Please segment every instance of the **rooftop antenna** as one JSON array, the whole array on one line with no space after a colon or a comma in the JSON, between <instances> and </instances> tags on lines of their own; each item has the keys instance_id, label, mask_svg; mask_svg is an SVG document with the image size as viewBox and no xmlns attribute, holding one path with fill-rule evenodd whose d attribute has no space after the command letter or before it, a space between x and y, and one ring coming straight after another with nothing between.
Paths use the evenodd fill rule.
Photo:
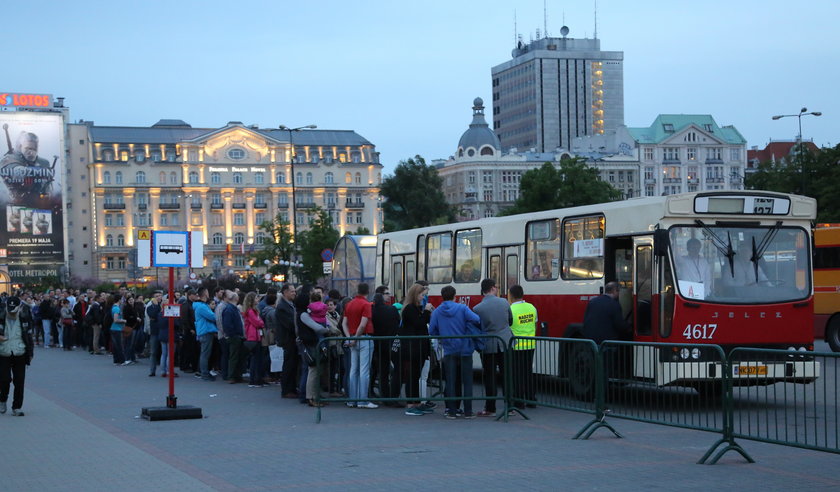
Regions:
<instances>
[{"instance_id":1,"label":"rooftop antenna","mask_svg":"<svg viewBox=\"0 0 840 492\"><path fill-rule=\"evenodd\" d=\"M544 31L544 36L547 37L549 36L547 26L547 11L546 0L544 0L544 28L543 33Z\"/></svg>"},{"instance_id":2,"label":"rooftop antenna","mask_svg":"<svg viewBox=\"0 0 840 492\"><path fill-rule=\"evenodd\" d=\"M516 46L520 40L519 38L517 22L517 13L515 8L514 11L514 31L515 38L514 40Z\"/></svg>"},{"instance_id":3,"label":"rooftop antenna","mask_svg":"<svg viewBox=\"0 0 840 492\"><path fill-rule=\"evenodd\" d=\"M594 39L598 39L597 30L597 0L594 0Z\"/></svg>"}]
</instances>

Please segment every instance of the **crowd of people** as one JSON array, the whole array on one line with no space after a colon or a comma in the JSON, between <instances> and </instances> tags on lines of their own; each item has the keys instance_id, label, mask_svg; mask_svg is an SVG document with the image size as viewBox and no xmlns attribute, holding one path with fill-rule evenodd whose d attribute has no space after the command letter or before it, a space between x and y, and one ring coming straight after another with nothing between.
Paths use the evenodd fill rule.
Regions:
<instances>
[{"instance_id":1,"label":"crowd of people","mask_svg":"<svg viewBox=\"0 0 840 492\"><path fill-rule=\"evenodd\" d=\"M428 300L428 285L421 281L411 286L402 302L395 302L387 285L376 288L371 299L369 285L361 283L352 298L308 284L296 288L289 283L262 294L201 287L174 293L173 300L162 292L154 292L148 299L122 288L112 293L58 289L39 294L24 290L12 296L0 295L0 413L5 413L11 383L14 387L13 415L21 415L25 368L33 359L35 345L44 349L85 350L92 355L110 355L114 366L128 366L145 360L149 377L190 374L207 383L219 378L231 384L246 384L250 389L280 385L280 395L313 406L323 406L322 397L346 398L348 408L376 409L380 404L405 408L405 415L418 416L433 413L436 403L429 401L427 383L432 365L441 363L445 386L446 405L444 416L451 419L495 415L505 350L513 337L535 337L537 314L534 306L524 301L521 286L511 286L508 300L498 297L495 281L486 279L480 283L484 300L473 309L455 301L455 287L442 288L442 301L436 309ZM514 385L514 395L526 400L534 399L531 369L535 344L517 339L512 360L523 376ZM483 410L472 412L473 352L480 350L486 397ZM322 359L320 379L315 360ZM458 335L486 335L479 337L452 338ZM324 337L339 338L322 345ZM174 349L174 359L169 360L170 347Z\"/></svg>"}]
</instances>

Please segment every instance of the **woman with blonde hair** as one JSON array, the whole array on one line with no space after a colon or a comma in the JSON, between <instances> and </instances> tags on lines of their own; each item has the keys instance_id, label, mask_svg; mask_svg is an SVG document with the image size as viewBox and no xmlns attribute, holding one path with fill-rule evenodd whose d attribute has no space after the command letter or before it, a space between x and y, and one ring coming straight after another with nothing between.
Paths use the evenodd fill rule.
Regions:
<instances>
[{"instance_id":1,"label":"woman with blonde hair","mask_svg":"<svg viewBox=\"0 0 840 492\"><path fill-rule=\"evenodd\" d=\"M430 348L428 340L419 339L399 340L399 354L394 369L395 373L392 378L393 387L391 393L395 397L399 395L404 381L406 388L405 392L407 401L406 415L419 416L432 411L433 406L420 403L420 380L423 367L430 354ZM401 324L397 332L397 336L428 336L428 325L433 307L429 302L425 302L428 291L428 286L416 282L409 289L405 297L401 314Z\"/></svg>"},{"instance_id":2,"label":"woman with blonde hair","mask_svg":"<svg viewBox=\"0 0 840 492\"><path fill-rule=\"evenodd\" d=\"M263 334L264 322L257 311L256 292L249 292L245 297L242 305L245 333L245 340L244 344L246 349L250 355L249 388L256 388L263 387L263 378L262 371L263 367L262 358L262 347L261 343Z\"/></svg>"}]
</instances>

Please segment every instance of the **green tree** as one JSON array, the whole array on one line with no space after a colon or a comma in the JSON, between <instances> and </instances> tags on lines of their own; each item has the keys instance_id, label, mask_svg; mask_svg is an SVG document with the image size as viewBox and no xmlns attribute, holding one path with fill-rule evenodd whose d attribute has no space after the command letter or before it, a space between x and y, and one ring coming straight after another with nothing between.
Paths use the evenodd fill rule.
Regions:
<instances>
[{"instance_id":1,"label":"green tree","mask_svg":"<svg viewBox=\"0 0 840 492\"><path fill-rule=\"evenodd\" d=\"M614 201L622 199L621 192L599 178L598 170L587 165L584 159L579 158L561 160L559 169L549 162L544 163L542 167L525 172L521 177L519 197L513 206L503 211L501 215L510 215Z\"/></svg>"},{"instance_id":2,"label":"green tree","mask_svg":"<svg viewBox=\"0 0 840 492\"><path fill-rule=\"evenodd\" d=\"M340 232L333 226L331 217L328 211L316 206L311 212L314 217L310 227L305 231L297 233L297 241L298 251L302 259L303 266L296 271L301 281L313 283L323 276L323 261L320 253L325 249L334 248L340 236Z\"/></svg>"},{"instance_id":3,"label":"green tree","mask_svg":"<svg viewBox=\"0 0 840 492\"><path fill-rule=\"evenodd\" d=\"M351 234L358 235L370 235L371 233L369 229L367 227L363 226L359 226L356 231Z\"/></svg>"},{"instance_id":4,"label":"green tree","mask_svg":"<svg viewBox=\"0 0 840 492\"><path fill-rule=\"evenodd\" d=\"M380 195L385 199L383 206L385 230L392 231L409 229L455 221L455 209L448 204L442 191L443 183L435 168L428 165L421 156L399 162L393 175L385 177L380 188Z\"/></svg>"},{"instance_id":5,"label":"green tree","mask_svg":"<svg viewBox=\"0 0 840 492\"><path fill-rule=\"evenodd\" d=\"M259 228L266 233L266 238L260 249L250 254L255 265L259 266L264 264L265 260L269 261L269 265L268 272L274 274L288 274L288 266L279 265L279 260L292 260L297 252L288 223L279 212L272 221L266 221L259 225Z\"/></svg>"}]
</instances>

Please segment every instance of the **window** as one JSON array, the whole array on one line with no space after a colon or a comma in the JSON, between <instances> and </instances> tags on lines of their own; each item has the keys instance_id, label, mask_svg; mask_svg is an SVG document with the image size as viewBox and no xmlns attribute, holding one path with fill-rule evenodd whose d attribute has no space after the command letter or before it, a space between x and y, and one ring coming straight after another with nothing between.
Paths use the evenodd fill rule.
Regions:
<instances>
[{"instance_id":1,"label":"window","mask_svg":"<svg viewBox=\"0 0 840 492\"><path fill-rule=\"evenodd\" d=\"M655 160L654 159L654 148L650 147L645 147L644 150L644 160L649 161Z\"/></svg>"},{"instance_id":2,"label":"window","mask_svg":"<svg viewBox=\"0 0 840 492\"><path fill-rule=\"evenodd\" d=\"M213 193L211 196L211 204L217 206L222 204L222 198L221 193Z\"/></svg>"},{"instance_id":3,"label":"window","mask_svg":"<svg viewBox=\"0 0 840 492\"><path fill-rule=\"evenodd\" d=\"M112 247L110 246L114 246L114 239L112 235L111 234L107 234L106 237L105 246Z\"/></svg>"},{"instance_id":4,"label":"window","mask_svg":"<svg viewBox=\"0 0 840 492\"><path fill-rule=\"evenodd\" d=\"M692 161L696 160L697 158L697 148L695 147L689 147L686 149L687 153L687 160Z\"/></svg>"},{"instance_id":5,"label":"window","mask_svg":"<svg viewBox=\"0 0 840 492\"><path fill-rule=\"evenodd\" d=\"M246 154L244 150L240 148L233 148L229 150L227 154L230 159L235 160L240 160L245 158Z\"/></svg>"},{"instance_id":6,"label":"window","mask_svg":"<svg viewBox=\"0 0 840 492\"><path fill-rule=\"evenodd\" d=\"M310 156L310 161L313 163L317 164L319 161L319 155L316 153L311 153Z\"/></svg>"},{"instance_id":7,"label":"window","mask_svg":"<svg viewBox=\"0 0 840 492\"><path fill-rule=\"evenodd\" d=\"M119 257L117 260L117 268L120 269L125 269L126 267L126 259L123 257Z\"/></svg>"},{"instance_id":8,"label":"window","mask_svg":"<svg viewBox=\"0 0 840 492\"><path fill-rule=\"evenodd\" d=\"M352 176L350 172L347 172L345 175L345 183L349 184L352 183Z\"/></svg>"},{"instance_id":9,"label":"window","mask_svg":"<svg viewBox=\"0 0 840 492\"><path fill-rule=\"evenodd\" d=\"M458 231L456 234L455 257L455 268L456 272L455 277L455 282L477 282L480 280L481 260L482 231L478 229Z\"/></svg>"},{"instance_id":10,"label":"window","mask_svg":"<svg viewBox=\"0 0 840 492\"><path fill-rule=\"evenodd\" d=\"M212 214L211 224L214 226L219 226L223 225L223 215L220 213L216 213Z\"/></svg>"},{"instance_id":11,"label":"window","mask_svg":"<svg viewBox=\"0 0 840 492\"><path fill-rule=\"evenodd\" d=\"M178 184L178 180L177 173L173 171L174 172L170 172L169 177L169 183L173 185Z\"/></svg>"},{"instance_id":12,"label":"window","mask_svg":"<svg viewBox=\"0 0 840 492\"><path fill-rule=\"evenodd\" d=\"M233 183L236 184L242 184L243 181L242 174L238 172L234 173L233 174Z\"/></svg>"},{"instance_id":13,"label":"window","mask_svg":"<svg viewBox=\"0 0 840 492\"><path fill-rule=\"evenodd\" d=\"M664 147L663 150L663 161L679 161L679 147Z\"/></svg>"},{"instance_id":14,"label":"window","mask_svg":"<svg viewBox=\"0 0 840 492\"><path fill-rule=\"evenodd\" d=\"M288 206L288 195L284 193L279 195L279 201L278 203L282 206Z\"/></svg>"},{"instance_id":15,"label":"window","mask_svg":"<svg viewBox=\"0 0 840 492\"><path fill-rule=\"evenodd\" d=\"M121 171L117 171L115 174L115 184L123 184L123 176Z\"/></svg>"},{"instance_id":16,"label":"window","mask_svg":"<svg viewBox=\"0 0 840 492\"><path fill-rule=\"evenodd\" d=\"M141 184L145 184L146 182L146 177L145 172L141 171L137 171L135 175L135 179L136 183Z\"/></svg>"},{"instance_id":17,"label":"window","mask_svg":"<svg viewBox=\"0 0 840 492\"><path fill-rule=\"evenodd\" d=\"M212 235L212 244L215 245L222 245L223 243L223 236L222 234L217 232Z\"/></svg>"},{"instance_id":18,"label":"window","mask_svg":"<svg viewBox=\"0 0 840 492\"><path fill-rule=\"evenodd\" d=\"M673 124L669 123L665 123L664 125L663 123L663 130L668 133L672 133L674 132L674 128Z\"/></svg>"},{"instance_id":19,"label":"window","mask_svg":"<svg viewBox=\"0 0 840 492\"><path fill-rule=\"evenodd\" d=\"M532 222L527 225L526 267L525 276L527 280L543 280L556 279L559 275L560 242L559 227L559 219L553 219L544 221Z\"/></svg>"},{"instance_id":20,"label":"window","mask_svg":"<svg viewBox=\"0 0 840 492\"><path fill-rule=\"evenodd\" d=\"M286 181L284 172L279 172L277 173L276 174L276 182L279 184L285 184Z\"/></svg>"},{"instance_id":21,"label":"window","mask_svg":"<svg viewBox=\"0 0 840 492\"><path fill-rule=\"evenodd\" d=\"M311 172L307 172L306 175L306 184L309 185L313 184L313 175Z\"/></svg>"},{"instance_id":22,"label":"window","mask_svg":"<svg viewBox=\"0 0 840 492\"><path fill-rule=\"evenodd\" d=\"M336 194L329 191L326 195L326 203L329 208L333 208L335 207L336 199Z\"/></svg>"},{"instance_id":23,"label":"window","mask_svg":"<svg viewBox=\"0 0 840 492\"><path fill-rule=\"evenodd\" d=\"M159 184L164 185L162 184L166 184L166 173L162 171L159 174Z\"/></svg>"},{"instance_id":24,"label":"window","mask_svg":"<svg viewBox=\"0 0 840 492\"><path fill-rule=\"evenodd\" d=\"M722 153L722 148L718 147L711 147L706 149L707 151L707 157L706 155L707 160L714 160L719 161L723 158L721 157Z\"/></svg>"},{"instance_id":25,"label":"window","mask_svg":"<svg viewBox=\"0 0 840 492\"><path fill-rule=\"evenodd\" d=\"M152 160L155 162L160 162L161 160L161 156L160 152L156 151L152 153Z\"/></svg>"},{"instance_id":26,"label":"window","mask_svg":"<svg viewBox=\"0 0 840 492\"><path fill-rule=\"evenodd\" d=\"M301 172L297 172L295 176L295 183L296 185L300 185L302 184L303 176Z\"/></svg>"},{"instance_id":27,"label":"window","mask_svg":"<svg viewBox=\"0 0 840 492\"><path fill-rule=\"evenodd\" d=\"M347 212L346 215L346 224L352 224L352 219L353 215L352 212Z\"/></svg>"},{"instance_id":28,"label":"window","mask_svg":"<svg viewBox=\"0 0 840 492\"><path fill-rule=\"evenodd\" d=\"M102 183L105 184L111 184L111 173L108 171L104 171L103 174Z\"/></svg>"},{"instance_id":29,"label":"window","mask_svg":"<svg viewBox=\"0 0 840 492\"><path fill-rule=\"evenodd\" d=\"M356 212L355 216L356 220L356 224L362 224L363 222L363 213L361 212Z\"/></svg>"},{"instance_id":30,"label":"window","mask_svg":"<svg viewBox=\"0 0 840 492\"><path fill-rule=\"evenodd\" d=\"M144 162L145 158L145 153L142 151L136 151L135 154L135 161L140 163Z\"/></svg>"},{"instance_id":31,"label":"window","mask_svg":"<svg viewBox=\"0 0 840 492\"><path fill-rule=\"evenodd\" d=\"M491 171L483 171L482 174L482 182L488 184L493 182L493 172Z\"/></svg>"},{"instance_id":32,"label":"window","mask_svg":"<svg viewBox=\"0 0 840 492\"><path fill-rule=\"evenodd\" d=\"M105 214L105 226L112 226L113 224L113 214Z\"/></svg>"},{"instance_id":33,"label":"window","mask_svg":"<svg viewBox=\"0 0 840 492\"><path fill-rule=\"evenodd\" d=\"M199 175L197 171L190 171L188 175L188 180L190 184L198 184L199 182Z\"/></svg>"},{"instance_id":34,"label":"window","mask_svg":"<svg viewBox=\"0 0 840 492\"><path fill-rule=\"evenodd\" d=\"M196 226L200 226L201 224L201 214L199 213L195 213L191 215L191 225Z\"/></svg>"},{"instance_id":35,"label":"window","mask_svg":"<svg viewBox=\"0 0 840 492\"><path fill-rule=\"evenodd\" d=\"M211 184L220 184L221 182L221 177L220 173L216 172L212 172L214 173L211 173Z\"/></svg>"},{"instance_id":36,"label":"window","mask_svg":"<svg viewBox=\"0 0 840 492\"><path fill-rule=\"evenodd\" d=\"M426 278L425 275L425 237L422 235L420 235L417 240L417 268L416 272L417 280L423 280Z\"/></svg>"},{"instance_id":37,"label":"window","mask_svg":"<svg viewBox=\"0 0 840 492\"><path fill-rule=\"evenodd\" d=\"M256 193L255 196L255 204L258 204L263 205L266 203L265 200L265 193Z\"/></svg>"},{"instance_id":38,"label":"window","mask_svg":"<svg viewBox=\"0 0 840 492\"><path fill-rule=\"evenodd\" d=\"M162 226L167 226L168 224L168 214L162 214L160 215L159 224Z\"/></svg>"},{"instance_id":39,"label":"window","mask_svg":"<svg viewBox=\"0 0 840 492\"><path fill-rule=\"evenodd\" d=\"M242 255L236 255L234 259L234 266L237 267L242 267L246 266L246 257Z\"/></svg>"},{"instance_id":40,"label":"window","mask_svg":"<svg viewBox=\"0 0 840 492\"><path fill-rule=\"evenodd\" d=\"M356 174L355 172L355 183L357 184L362 184L361 173L357 172Z\"/></svg>"},{"instance_id":41,"label":"window","mask_svg":"<svg viewBox=\"0 0 840 492\"><path fill-rule=\"evenodd\" d=\"M257 232L255 236L255 243L259 245L265 244L266 240L266 236L265 232Z\"/></svg>"},{"instance_id":42,"label":"window","mask_svg":"<svg viewBox=\"0 0 840 492\"><path fill-rule=\"evenodd\" d=\"M432 234L427 235L427 243L426 251L428 252L427 263L427 278L430 283L448 283L452 281L452 234L448 232L444 233Z\"/></svg>"},{"instance_id":43,"label":"window","mask_svg":"<svg viewBox=\"0 0 840 492\"><path fill-rule=\"evenodd\" d=\"M325 183L328 184L334 184L334 176L332 172L327 172L325 175Z\"/></svg>"},{"instance_id":44,"label":"window","mask_svg":"<svg viewBox=\"0 0 840 492\"><path fill-rule=\"evenodd\" d=\"M234 244L239 245L239 244L243 244L245 241L245 234L241 232L238 232L234 234Z\"/></svg>"},{"instance_id":45,"label":"window","mask_svg":"<svg viewBox=\"0 0 840 492\"><path fill-rule=\"evenodd\" d=\"M263 172L258 172L254 174L254 182L259 185L264 184L265 179L264 174Z\"/></svg>"},{"instance_id":46,"label":"window","mask_svg":"<svg viewBox=\"0 0 840 492\"><path fill-rule=\"evenodd\" d=\"M740 158L741 153L739 148L731 148L730 151L730 160L733 161L741 161L741 156Z\"/></svg>"},{"instance_id":47,"label":"window","mask_svg":"<svg viewBox=\"0 0 840 492\"><path fill-rule=\"evenodd\" d=\"M304 213L302 212L296 212L295 217L295 221L296 225L303 225L304 223ZM351 214L348 214L348 224L351 223Z\"/></svg>"},{"instance_id":48,"label":"window","mask_svg":"<svg viewBox=\"0 0 840 492\"><path fill-rule=\"evenodd\" d=\"M116 245L119 246L124 246L125 244L125 237L123 234L119 234L118 236L117 234L117 240Z\"/></svg>"},{"instance_id":49,"label":"window","mask_svg":"<svg viewBox=\"0 0 840 492\"><path fill-rule=\"evenodd\" d=\"M573 219L568 219L563 222L563 279L586 279L603 277L604 263L604 234L605 220L603 216L592 216Z\"/></svg>"},{"instance_id":50,"label":"window","mask_svg":"<svg viewBox=\"0 0 840 492\"><path fill-rule=\"evenodd\" d=\"M233 216L234 221L234 225L244 225L244 213L234 213Z\"/></svg>"},{"instance_id":51,"label":"window","mask_svg":"<svg viewBox=\"0 0 840 492\"><path fill-rule=\"evenodd\" d=\"M123 214L116 214L116 226L123 226L125 225L124 221L124 217Z\"/></svg>"},{"instance_id":52,"label":"window","mask_svg":"<svg viewBox=\"0 0 840 492\"><path fill-rule=\"evenodd\" d=\"M114 258L112 257L107 257L106 260L106 268L110 270L114 269Z\"/></svg>"}]
</instances>

